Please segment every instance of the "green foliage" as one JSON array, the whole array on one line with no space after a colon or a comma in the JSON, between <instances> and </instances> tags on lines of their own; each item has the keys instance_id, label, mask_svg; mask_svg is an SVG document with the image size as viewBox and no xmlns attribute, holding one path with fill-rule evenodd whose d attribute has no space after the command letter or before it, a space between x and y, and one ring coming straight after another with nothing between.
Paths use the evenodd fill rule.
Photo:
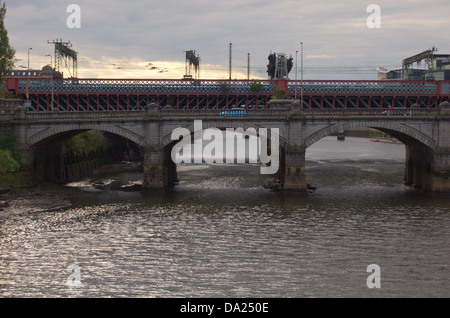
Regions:
<instances>
[{"instance_id":1,"label":"green foliage","mask_svg":"<svg viewBox=\"0 0 450 318\"><path fill-rule=\"evenodd\" d=\"M289 99L289 97L286 93L280 86L276 86L275 90L275 94L271 97L272 100L277 99Z\"/></svg>"},{"instance_id":2,"label":"green foliage","mask_svg":"<svg viewBox=\"0 0 450 318\"><path fill-rule=\"evenodd\" d=\"M3 128L1 129L0 138L0 149L12 149L14 146L15 148L16 141L16 137L11 128Z\"/></svg>"},{"instance_id":3,"label":"green foliage","mask_svg":"<svg viewBox=\"0 0 450 318\"><path fill-rule=\"evenodd\" d=\"M31 180L30 180L26 172L15 172L13 173L8 173L4 174L0 173L0 190L22 188L31 186L35 184L36 183Z\"/></svg>"},{"instance_id":4,"label":"green foliage","mask_svg":"<svg viewBox=\"0 0 450 318\"><path fill-rule=\"evenodd\" d=\"M4 98L7 99L15 99L19 98L15 93L14 91L9 91L8 93L7 91L5 95L4 93Z\"/></svg>"},{"instance_id":5,"label":"green foliage","mask_svg":"<svg viewBox=\"0 0 450 318\"><path fill-rule=\"evenodd\" d=\"M7 189L14 188L23 184L23 182L28 178L24 175L18 176L21 166L20 164L22 151L16 147L16 137L11 128L2 128L0 134L0 189Z\"/></svg>"},{"instance_id":6,"label":"green foliage","mask_svg":"<svg viewBox=\"0 0 450 318\"><path fill-rule=\"evenodd\" d=\"M11 47L9 42L8 33L5 26L4 21L6 13L6 8L5 3L0 3L0 80L2 79L3 75L11 71L14 66L14 60L15 50ZM0 90L0 98L4 98L5 92L2 90Z\"/></svg>"},{"instance_id":7,"label":"green foliage","mask_svg":"<svg viewBox=\"0 0 450 318\"><path fill-rule=\"evenodd\" d=\"M251 91L256 93L262 91L263 87L263 85L261 81L256 79L254 79L249 83Z\"/></svg>"},{"instance_id":8,"label":"green foliage","mask_svg":"<svg viewBox=\"0 0 450 318\"><path fill-rule=\"evenodd\" d=\"M16 172L20 169L20 165L13 157L10 151L8 150L0 150L0 175L4 175L8 173Z\"/></svg>"},{"instance_id":9,"label":"green foliage","mask_svg":"<svg viewBox=\"0 0 450 318\"><path fill-rule=\"evenodd\" d=\"M444 170L438 171L434 170L433 173L433 175L441 178L448 179L450 178L450 170Z\"/></svg>"},{"instance_id":10,"label":"green foliage","mask_svg":"<svg viewBox=\"0 0 450 318\"><path fill-rule=\"evenodd\" d=\"M291 112L286 116L286 120L288 120L288 121L292 119L293 118L295 114L292 112Z\"/></svg>"},{"instance_id":11,"label":"green foliage","mask_svg":"<svg viewBox=\"0 0 450 318\"><path fill-rule=\"evenodd\" d=\"M103 133L99 131L87 131L75 136L69 140L64 144L64 154L71 154L77 156L87 154L94 152L98 150L104 150L107 146L107 140Z\"/></svg>"},{"instance_id":12,"label":"green foliage","mask_svg":"<svg viewBox=\"0 0 450 318\"><path fill-rule=\"evenodd\" d=\"M9 151L12 156L17 162L21 162L22 153L22 149L16 147L16 136L12 130L11 128L2 128L0 134L0 150L5 150Z\"/></svg>"}]
</instances>

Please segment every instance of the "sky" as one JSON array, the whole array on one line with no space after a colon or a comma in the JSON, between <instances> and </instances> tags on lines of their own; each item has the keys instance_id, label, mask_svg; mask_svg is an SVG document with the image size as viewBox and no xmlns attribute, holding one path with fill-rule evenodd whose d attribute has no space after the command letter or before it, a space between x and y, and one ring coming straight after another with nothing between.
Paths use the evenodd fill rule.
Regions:
<instances>
[{"instance_id":1,"label":"sky","mask_svg":"<svg viewBox=\"0 0 450 318\"><path fill-rule=\"evenodd\" d=\"M74 50L78 52L78 78L93 78L180 79L185 73L185 51L194 50L200 57L200 79L229 79L229 49L232 42L232 79L247 79L248 56L250 52L250 78L267 79L268 55L273 52L286 54L293 57L296 64L289 75L290 79L301 78L301 61L303 56L303 79L308 80L375 80L377 76L376 68L382 66L391 69L401 67L402 59L435 47L441 55L450 53L450 18L450 0L369 1L353 0L338 1L268 0L166 0L162 1L146 0L90 0L5 0L7 11L5 22L11 44L16 51L16 69L28 66L28 48L30 48L30 69L40 69L52 61L46 54L54 54L54 46L47 42L59 39L71 42ZM68 19L73 22L73 11L66 12L69 4L77 4L80 9L80 28L70 28L67 23ZM380 9L380 28L370 28L367 22L376 22L371 15L376 12L367 10L370 4L376 4ZM67 77L70 71L63 65L62 71Z\"/></svg>"}]
</instances>

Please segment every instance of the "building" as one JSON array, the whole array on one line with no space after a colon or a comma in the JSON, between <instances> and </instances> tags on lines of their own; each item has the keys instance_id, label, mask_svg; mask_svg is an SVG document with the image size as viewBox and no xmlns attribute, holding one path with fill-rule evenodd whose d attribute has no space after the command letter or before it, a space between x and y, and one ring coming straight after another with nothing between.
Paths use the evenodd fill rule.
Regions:
<instances>
[{"instance_id":1,"label":"building","mask_svg":"<svg viewBox=\"0 0 450 318\"><path fill-rule=\"evenodd\" d=\"M42 68L42 70L13 70L4 76L4 78L27 78L29 77L30 79L35 78L51 78L52 76L52 68L48 65L47 65ZM54 79L63 78L63 74L54 70L53 71L53 77Z\"/></svg>"},{"instance_id":2,"label":"building","mask_svg":"<svg viewBox=\"0 0 450 318\"><path fill-rule=\"evenodd\" d=\"M403 60L402 68L394 69L390 70L383 67L378 67L378 80L436 80L434 81L443 80L450 81L450 54L436 54L437 49L434 48L410 57Z\"/></svg>"}]
</instances>

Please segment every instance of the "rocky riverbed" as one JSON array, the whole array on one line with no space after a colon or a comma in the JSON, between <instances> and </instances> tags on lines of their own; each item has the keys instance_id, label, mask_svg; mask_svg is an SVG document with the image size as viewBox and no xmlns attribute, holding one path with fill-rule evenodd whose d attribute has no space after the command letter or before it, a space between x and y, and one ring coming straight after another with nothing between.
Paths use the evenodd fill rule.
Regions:
<instances>
[{"instance_id":1,"label":"rocky riverbed","mask_svg":"<svg viewBox=\"0 0 450 318\"><path fill-rule=\"evenodd\" d=\"M46 211L66 207L71 205L70 197L80 196L89 194L80 188L66 186L62 183L49 182L47 181L37 183L31 186L3 191L0 195L0 216L5 216L13 214L28 213ZM96 170L93 174L105 174L126 171L136 170L141 168L141 164L137 163L124 162L120 163L104 166Z\"/></svg>"},{"instance_id":2,"label":"rocky riverbed","mask_svg":"<svg viewBox=\"0 0 450 318\"><path fill-rule=\"evenodd\" d=\"M43 182L29 188L17 189L13 189L6 193L0 194L0 216L4 216L12 214L16 214L45 211L64 207L72 205L68 198L78 192L82 193L80 189L65 187L64 185L47 182Z\"/></svg>"}]
</instances>

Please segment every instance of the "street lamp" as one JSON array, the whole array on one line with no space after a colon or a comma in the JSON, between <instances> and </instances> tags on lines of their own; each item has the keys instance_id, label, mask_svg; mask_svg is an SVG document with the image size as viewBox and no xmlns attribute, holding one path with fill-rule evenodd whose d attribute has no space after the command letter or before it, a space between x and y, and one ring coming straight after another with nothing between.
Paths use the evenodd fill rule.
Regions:
<instances>
[{"instance_id":1,"label":"street lamp","mask_svg":"<svg viewBox=\"0 0 450 318\"><path fill-rule=\"evenodd\" d=\"M27 89L26 91L27 101L29 101L29 86L30 70L30 50L32 50L32 48L28 48L28 59L27 74L28 72L27 81Z\"/></svg>"},{"instance_id":2,"label":"street lamp","mask_svg":"<svg viewBox=\"0 0 450 318\"><path fill-rule=\"evenodd\" d=\"M52 94L51 103L51 107L50 107L53 112L54 96L54 91L53 74L53 60L52 55L48 54L46 55L44 55L50 57L51 61L50 65L51 69L51 80Z\"/></svg>"},{"instance_id":3,"label":"street lamp","mask_svg":"<svg viewBox=\"0 0 450 318\"><path fill-rule=\"evenodd\" d=\"M32 50L32 48L28 48L28 71L30 68L30 50Z\"/></svg>"},{"instance_id":4,"label":"street lamp","mask_svg":"<svg viewBox=\"0 0 450 318\"><path fill-rule=\"evenodd\" d=\"M232 76L232 44L230 41L229 50L229 79L231 82Z\"/></svg>"},{"instance_id":5,"label":"street lamp","mask_svg":"<svg viewBox=\"0 0 450 318\"><path fill-rule=\"evenodd\" d=\"M247 80L250 80L250 53L248 53L248 59L247 74Z\"/></svg>"},{"instance_id":6,"label":"street lamp","mask_svg":"<svg viewBox=\"0 0 450 318\"><path fill-rule=\"evenodd\" d=\"M303 108L303 42L299 43L301 44L301 108Z\"/></svg>"},{"instance_id":7,"label":"street lamp","mask_svg":"<svg viewBox=\"0 0 450 318\"><path fill-rule=\"evenodd\" d=\"M296 52L296 56L295 67L296 65L295 74L295 100L297 100L297 74L298 64L297 60L298 50Z\"/></svg>"}]
</instances>

